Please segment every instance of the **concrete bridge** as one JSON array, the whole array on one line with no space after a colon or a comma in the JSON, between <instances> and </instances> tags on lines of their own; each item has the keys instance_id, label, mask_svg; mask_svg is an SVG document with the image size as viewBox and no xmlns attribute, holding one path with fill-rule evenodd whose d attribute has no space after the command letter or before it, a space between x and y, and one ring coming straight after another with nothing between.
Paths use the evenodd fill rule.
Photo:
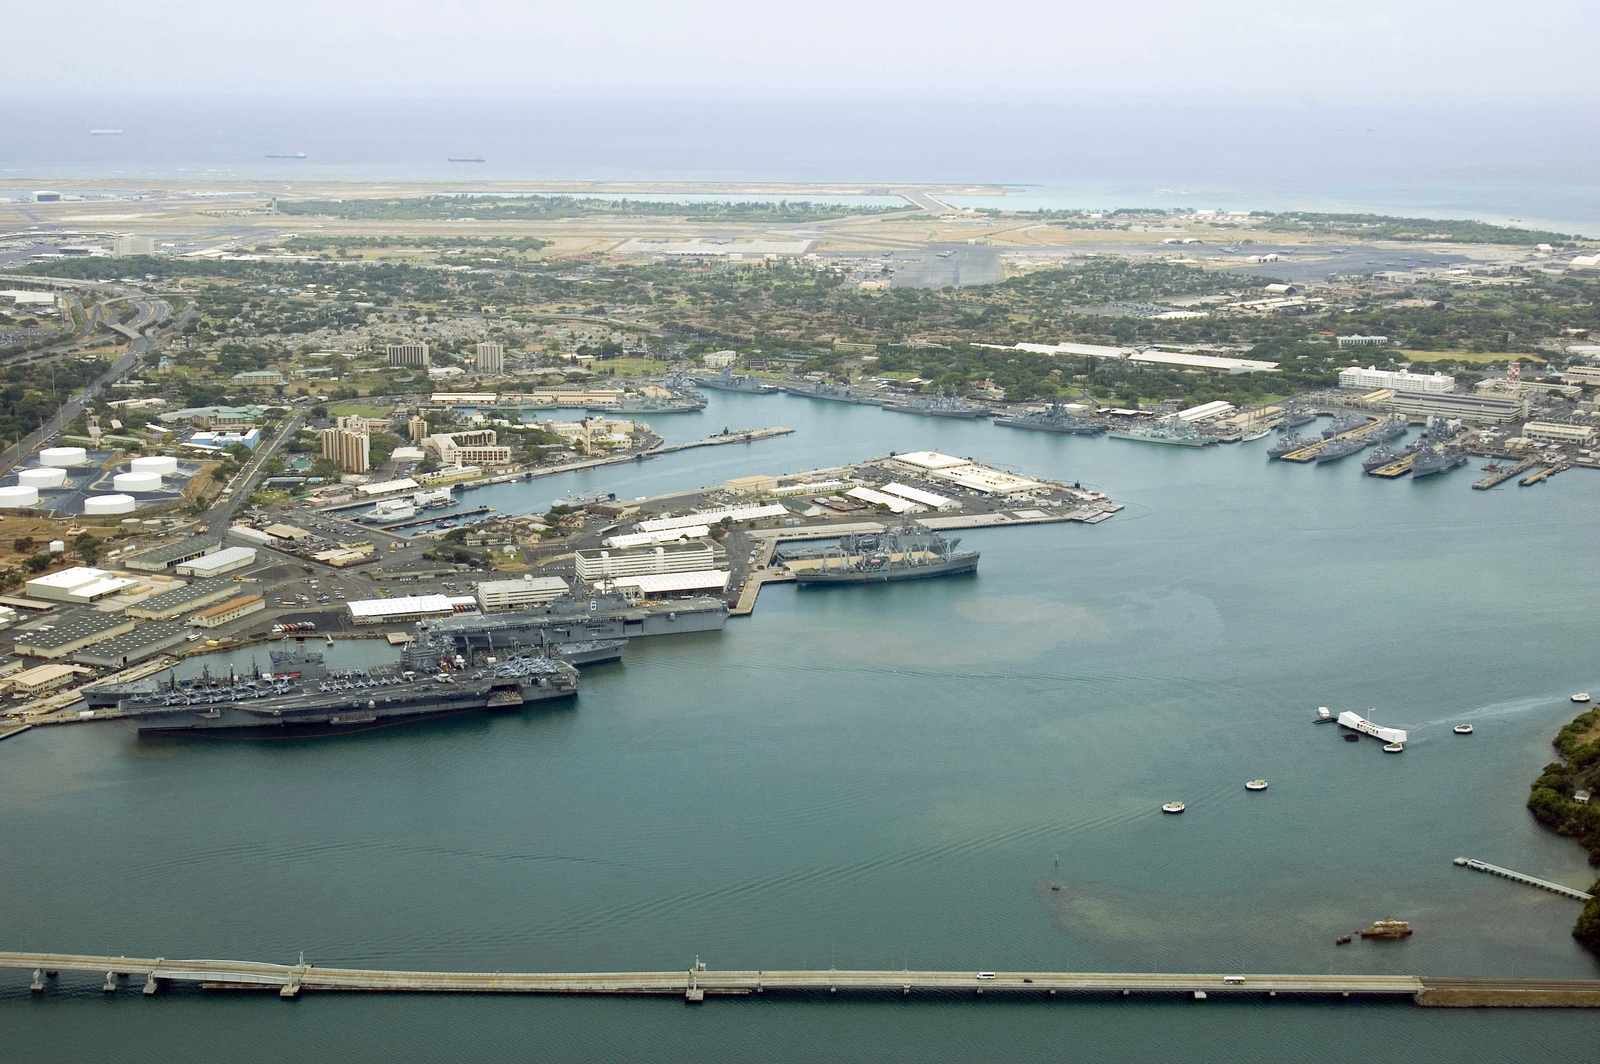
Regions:
<instances>
[{"instance_id":1,"label":"concrete bridge","mask_svg":"<svg viewBox=\"0 0 1600 1064\"><path fill-rule=\"evenodd\" d=\"M1419 1004L1449 1006L1600 1007L1600 980L1491 980L1372 975L1103 973L851 970L709 971L702 965L676 972L538 973L386 971L222 960L176 960L40 953L0 952L0 969L32 971L32 990L42 993L62 971L104 976L104 990L114 993L124 980L143 981L142 992L153 995L167 982L193 983L205 989L274 991L288 999L305 991L667 995L698 1003L708 996L745 996L769 992L883 992L909 995L914 991L1024 994L1179 995L1201 1000L1217 995L1409 998Z\"/></svg>"}]
</instances>

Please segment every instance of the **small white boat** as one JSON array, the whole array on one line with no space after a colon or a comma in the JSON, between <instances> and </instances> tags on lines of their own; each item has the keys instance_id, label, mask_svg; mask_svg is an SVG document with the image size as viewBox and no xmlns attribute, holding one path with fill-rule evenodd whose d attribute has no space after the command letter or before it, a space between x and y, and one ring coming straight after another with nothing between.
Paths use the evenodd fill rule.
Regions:
<instances>
[{"instance_id":1,"label":"small white boat","mask_svg":"<svg viewBox=\"0 0 1600 1064\"><path fill-rule=\"evenodd\" d=\"M1175 801L1164 804L1161 808L1163 812L1169 814L1182 814L1185 810L1185 803Z\"/></svg>"},{"instance_id":2,"label":"small white boat","mask_svg":"<svg viewBox=\"0 0 1600 1064\"><path fill-rule=\"evenodd\" d=\"M1458 724L1453 729L1454 733L1460 735L1468 735L1473 733L1474 727L1470 724Z\"/></svg>"},{"instance_id":3,"label":"small white boat","mask_svg":"<svg viewBox=\"0 0 1600 1064\"><path fill-rule=\"evenodd\" d=\"M1247 434L1241 437L1241 442L1252 442L1264 438L1270 434L1271 427Z\"/></svg>"},{"instance_id":4,"label":"small white boat","mask_svg":"<svg viewBox=\"0 0 1600 1064\"><path fill-rule=\"evenodd\" d=\"M1397 754L1404 752L1404 744L1397 742L1393 742L1382 746L1385 753Z\"/></svg>"},{"instance_id":5,"label":"small white boat","mask_svg":"<svg viewBox=\"0 0 1600 1064\"><path fill-rule=\"evenodd\" d=\"M1250 791L1262 791L1266 790L1268 786L1268 782L1263 779L1249 780L1245 785L1246 789Z\"/></svg>"},{"instance_id":6,"label":"small white boat","mask_svg":"<svg viewBox=\"0 0 1600 1064\"><path fill-rule=\"evenodd\" d=\"M1571 696L1571 701L1575 703L1588 703L1590 700L1590 694L1585 692L1580 692Z\"/></svg>"}]
</instances>

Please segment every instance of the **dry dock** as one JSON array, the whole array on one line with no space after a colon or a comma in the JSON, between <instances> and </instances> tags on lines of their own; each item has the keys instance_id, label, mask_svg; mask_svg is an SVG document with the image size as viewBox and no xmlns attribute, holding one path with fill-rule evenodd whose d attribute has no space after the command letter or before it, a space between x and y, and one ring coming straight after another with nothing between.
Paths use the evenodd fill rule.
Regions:
<instances>
[{"instance_id":1,"label":"dry dock","mask_svg":"<svg viewBox=\"0 0 1600 1064\"><path fill-rule=\"evenodd\" d=\"M31 989L40 994L58 984L61 972L104 978L103 990L114 994L127 978L150 996L168 982L196 983L204 989L269 991L287 999L312 991L381 992L657 995L699 1003L712 996L746 996L768 992L833 993L841 992L910 994L915 991L1024 994L1052 997L1065 994L1185 996L1199 1002L1213 996L1345 998L1358 997L1406 997L1421 1005L1528 1007L1600 1007L1600 981L1459 979L1376 975L1116 973L837 970L711 971L701 965L675 972L547 973L447 972L329 968L303 963L290 965L228 960L176 960L18 952L0 954L0 968L32 973Z\"/></svg>"}]
</instances>

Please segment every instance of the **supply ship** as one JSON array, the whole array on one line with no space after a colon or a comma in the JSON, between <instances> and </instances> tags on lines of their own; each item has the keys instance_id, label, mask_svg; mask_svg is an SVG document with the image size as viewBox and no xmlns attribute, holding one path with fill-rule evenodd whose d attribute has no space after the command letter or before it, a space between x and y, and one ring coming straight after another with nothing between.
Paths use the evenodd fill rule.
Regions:
<instances>
[{"instance_id":1,"label":"supply ship","mask_svg":"<svg viewBox=\"0 0 1600 1064\"><path fill-rule=\"evenodd\" d=\"M748 375L734 374L731 368L725 368L714 376L699 376L692 379L697 386L715 390L759 394L775 393L780 390L777 386Z\"/></svg>"},{"instance_id":2,"label":"supply ship","mask_svg":"<svg viewBox=\"0 0 1600 1064\"><path fill-rule=\"evenodd\" d=\"M883 402L883 409L897 412L922 416L961 419L974 419L990 416L989 408L967 402L955 396L938 396L913 398L900 402Z\"/></svg>"},{"instance_id":3,"label":"supply ship","mask_svg":"<svg viewBox=\"0 0 1600 1064\"><path fill-rule=\"evenodd\" d=\"M254 666L248 675L213 676L207 669L200 678L180 682L173 678L149 692L123 697L119 708L139 732L228 731L277 727L307 734L332 734L344 727L397 722L490 709L509 708L576 696L579 676L571 664L536 655L513 656L474 668L444 643L424 636L405 646L401 663L361 669L327 669L320 652L295 644L272 654L273 670L267 674Z\"/></svg>"},{"instance_id":4,"label":"supply ship","mask_svg":"<svg viewBox=\"0 0 1600 1064\"><path fill-rule=\"evenodd\" d=\"M1200 434L1193 426L1175 415L1158 421L1135 425L1109 432L1109 438L1187 447L1199 447L1217 443L1217 437Z\"/></svg>"},{"instance_id":5,"label":"supply ship","mask_svg":"<svg viewBox=\"0 0 1600 1064\"><path fill-rule=\"evenodd\" d=\"M1079 417L1068 412L1065 405L1053 400L1040 412L1017 414L995 419L994 424L1014 428L1068 434L1092 436L1107 432L1109 427L1102 421Z\"/></svg>"},{"instance_id":6,"label":"supply ship","mask_svg":"<svg viewBox=\"0 0 1600 1064\"><path fill-rule=\"evenodd\" d=\"M874 583L952 575L976 571L980 552L957 550L960 540L943 536L922 526L909 524L898 529L887 529L880 533L850 535L841 538L836 546L816 551L807 564L790 565L798 585L817 585Z\"/></svg>"}]
</instances>

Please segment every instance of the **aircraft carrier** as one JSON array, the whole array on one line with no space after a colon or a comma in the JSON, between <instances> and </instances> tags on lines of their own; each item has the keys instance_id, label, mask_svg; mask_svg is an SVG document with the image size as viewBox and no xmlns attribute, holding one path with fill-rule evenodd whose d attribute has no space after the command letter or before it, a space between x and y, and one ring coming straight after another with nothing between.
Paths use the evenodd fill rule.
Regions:
<instances>
[{"instance_id":1,"label":"aircraft carrier","mask_svg":"<svg viewBox=\"0 0 1600 1064\"><path fill-rule=\"evenodd\" d=\"M836 546L807 552L809 556L803 562L798 555L791 555L789 567L799 585L859 584L926 578L972 572L978 567L979 551L958 551L959 539L948 538L921 526L913 524L879 533L850 535L841 538Z\"/></svg>"},{"instance_id":2,"label":"aircraft carrier","mask_svg":"<svg viewBox=\"0 0 1600 1064\"><path fill-rule=\"evenodd\" d=\"M296 643L272 654L273 669L265 674L256 666L247 674L212 675L207 669L200 678L179 681L171 677L151 692L126 696L120 710L139 732L241 731L264 728L284 729L295 734L332 734L355 727L502 708L573 697L578 691L578 673L571 664L536 655L516 656L475 668L441 641L424 637L406 645L401 663L362 669L327 669L320 652Z\"/></svg>"}]
</instances>

